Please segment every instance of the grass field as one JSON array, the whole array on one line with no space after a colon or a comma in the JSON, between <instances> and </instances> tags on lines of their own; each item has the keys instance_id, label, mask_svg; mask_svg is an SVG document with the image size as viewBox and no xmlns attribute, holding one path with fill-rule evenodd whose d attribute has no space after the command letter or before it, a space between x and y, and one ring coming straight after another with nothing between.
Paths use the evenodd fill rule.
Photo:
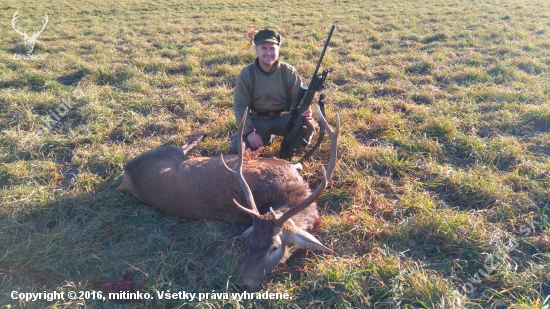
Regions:
<instances>
[{"instance_id":1,"label":"grass field","mask_svg":"<svg viewBox=\"0 0 550 309\"><path fill-rule=\"evenodd\" d=\"M546 308L550 307L550 4L547 0L486 0L292 1L255 2L210 0L170 1L0 1L0 308L481 308ZM330 185L318 202L323 221L316 236L338 255L299 251L270 275L262 291L288 293L293 300L212 300L194 301L153 299L121 305L100 300L28 301L11 298L12 292L98 291L103 281L115 278L126 269L134 269L135 290L146 292L230 293L246 253L246 245L235 238L246 228L217 222L182 221L140 204L131 196L116 194L124 164L138 154L164 144L180 144L202 131L210 136L191 152L191 156L212 156L228 152L230 135L237 129L232 110L234 85L238 71L256 57L244 38L250 26L275 28L282 33L281 59L294 65L308 83L331 24L338 25L322 67L331 69L326 114L332 124L338 112L342 120L339 163ZM22 59L26 52L22 37L11 28L10 19L19 11L18 27L30 34L42 27L44 12L50 21L38 38L31 59ZM319 183L321 165L327 161L328 143L324 144L303 173L312 188ZM44 118L57 119L50 129L44 129ZM267 149L267 156L278 148Z\"/></svg>"}]
</instances>

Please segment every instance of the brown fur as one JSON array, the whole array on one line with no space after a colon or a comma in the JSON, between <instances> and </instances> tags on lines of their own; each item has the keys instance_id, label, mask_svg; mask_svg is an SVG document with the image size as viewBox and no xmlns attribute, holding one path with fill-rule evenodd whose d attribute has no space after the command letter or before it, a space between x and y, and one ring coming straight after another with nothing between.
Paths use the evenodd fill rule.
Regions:
<instances>
[{"instance_id":1,"label":"brown fur","mask_svg":"<svg viewBox=\"0 0 550 309\"><path fill-rule=\"evenodd\" d=\"M183 150L174 146L164 146L139 155L125 166L122 184L117 188L118 192L132 194L141 202L168 214L191 220L209 219L237 224L252 225L252 218L234 206L232 200L236 199L240 204L247 205L243 191L234 177L223 165L220 157L200 157L187 160ZM243 174L253 193L260 214L268 212L270 207L281 212L296 205L306 198L311 192L308 185L300 175L298 171L286 161L274 158L258 158L244 162ZM316 204L314 203L293 218L297 226L304 229L310 228L318 217ZM230 168L235 168L237 155L225 155L224 159Z\"/></svg>"},{"instance_id":2,"label":"brown fur","mask_svg":"<svg viewBox=\"0 0 550 309\"><path fill-rule=\"evenodd\" d=\"M295 248L333 252L307 231L313 228L319 217L315 201L322 193L336 165L337 149L336 149L340 123L338 117L336 130L332 130L322 115L321 109L316 107L331 139L331 158L327 173L323 167L323 179L313 193L294 167L286 161L273 158L250 158L244 163L244 143L242 143L242 132L246 118L246 111L239 129L239 155L207 158L201 157L187 160L185 154L199 140L195 139L180 148L167 146L147 152L133 159L126 165L122 182L117 191L132 194L142 202L174 216L195 220L204 219L218 220L238 224L254 225L241 235L246 238L248 250L247 258L243 267L243 275L235 285L237 291L252 291L258 288L267 275L280 263L284 262ZM235 199L238 205L231 205Z\"/></svg>"}]
</instances>

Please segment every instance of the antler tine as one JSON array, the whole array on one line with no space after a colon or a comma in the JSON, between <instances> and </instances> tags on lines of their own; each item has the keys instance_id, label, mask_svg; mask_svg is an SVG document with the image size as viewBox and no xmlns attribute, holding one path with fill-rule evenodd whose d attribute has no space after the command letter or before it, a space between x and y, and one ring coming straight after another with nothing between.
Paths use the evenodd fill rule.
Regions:
<instances>
[{"instance_id":1,"label":"antler tine","mask_svg":"<svg viewBox=\"0 0 550 309\"><path fill-rule=\"evenodd\" d=\"M329 167L328 168L328 173L323 166L322 169L323 176L322 181L317 187L313 193L303 201L301 203L285 212L282 216L277 219L277 223L281 225L289 219L303 210L317 200L320 196L326 187L328 179L330 179L335 167L337 159L337 141L339 133L340 127L340 119L338 114L337 117L337 125L335 130L332 130L325 118L324 118L318 105L316 105L317 110L320 116L322 125L324 126L328 133L331 140L331 150Z\"/></svg>"},{"instance_id":2,"label":"antler tine","mask_svg":"<svg viewBox=\"0 0 550 309\"><path fill-rule=\"evenodd\" d=\"M18 17L18 11L16 11L12 18L12 19L11 23L14 30L19 34L25 36L27 36L26 32L24 33L23 33L17 29L17 27L15 25L16 20Z\"/></svg>"},{"instance_id":3,"label":"antler tine","mask_svg":"<svg viewBox=\"0 0 550 309\"><path fill-rule=\"evenodd\" d=\"M287 211L276 220L277 224L281 226L285 222L289 219L303 210L317 200L320 196L326 187L327 183L326 172L323 166L322 171L323 175L322 182L319 184L314 192L299 204L295 206Z\"/></svg>"},{"instance_id":4,"label":"antler tine","mask_svg":"<svg viewBox=\"0 0 550 309\"><path fill-rule=\"evenodd\" d=\"M242 189L245 194L246 199L250 209L246 208L241 205L234 199L233 200L234 204L240 209L246 212L252 216L255 217L261 216L256 206L251 190L243 176L242 172L244 147L243 140L243 132L248 112L248 107L245 112L237 133L238 141L240 146L238 149L238 160L237 166L235 170L230 169L225 162L222 155L221 159L224 165L235 177L239 182Z\"/></svg>"},{"instance_id":5,"label":"antler tine","mask_svg":"<svg viewBox=\"0 0 550 309\"><path fill-rule=\"evenodd\" d=\"M339 134L340 128L340 117L338 113L336 116L336 121L337 121L335 130L332 129L323 115L320 108L318 104L314 104L320 117L320 119L328 134L330 138L331 142L331 148L330 161L327 173L327 179L330 180L336 164L337 156L337 142Z\"/></svg>"},{"instance_id":6,"label":"antler tine","mask_svg":"<svg viewBox=\"0 0 550 309\"><path fill-rule=\"evenodd\" d=\"M38 36L45 28L49 20L49 18L47 14L44 14L46 21L43 26L41 30L36 34Z\"/></svg>"}]
</instances>

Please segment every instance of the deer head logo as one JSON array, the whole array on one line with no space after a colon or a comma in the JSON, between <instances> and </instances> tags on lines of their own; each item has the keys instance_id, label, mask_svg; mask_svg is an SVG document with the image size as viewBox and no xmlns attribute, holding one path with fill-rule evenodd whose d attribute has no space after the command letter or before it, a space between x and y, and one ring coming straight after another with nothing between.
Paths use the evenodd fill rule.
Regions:
<instances>
[{"instance_id":1,"label":"deer head logo","mask_svg":"<svg viewBox=\"0 0 550 309\"><path fill-rule=\"evenodd\" d=\"M48 14L44 14L45 22L41 30L37 32L33 32L33 33L30 37L26 32L22 32L18 30L15 24L18 17L18 12L14 12L16 13L13 15L11 23L14 30L23 37L27 51L27 54L31 54L33 52L35 43L38 37L45 28L49 20Z\"/></svg>"}]
</instances>

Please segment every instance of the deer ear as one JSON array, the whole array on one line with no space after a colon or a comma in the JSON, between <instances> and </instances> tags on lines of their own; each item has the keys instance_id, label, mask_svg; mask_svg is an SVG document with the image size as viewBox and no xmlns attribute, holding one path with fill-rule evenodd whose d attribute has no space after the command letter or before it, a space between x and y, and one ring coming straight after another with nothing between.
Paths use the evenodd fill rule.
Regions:
<instances>
[{"instance_id":1,"label":"deer ear","mask_svg":"<svg viewBox=\"0 0 550 309\"><path fill-rule=\"evenodd\" d=\"M307 232L295 226L295 228L289 231L289 239L288 237L289 242L293 244L297 247L303 249L309 250L313 250L327 252L333 252L332 250L326 247L317 240L314 236Z\"/></svg>"},{"instance_id":2,"label":"deer ear","mask_svg":"<svg viewBox=\"0 0 550 309\"><path fill-rule=\"evenodd\" d=\"M239 236L237 237L240 239L246 241L248 237L249 237L253 230L253 226L250 227L246 230Z\"/></svg>"},{"instance_id":3,"label":"deer ear","mask_svg":"<svg viewBox=\"0 0 550 309\"><path fill-rule=\"evenodd\" d=\"M303 249L320 251L329 252L334 252L326 247L317 240L314 236L307 232L303 230L298 228L297 230L291 232L290 238L290 242L299 248Z\"/></svg>"}]
</instances>

